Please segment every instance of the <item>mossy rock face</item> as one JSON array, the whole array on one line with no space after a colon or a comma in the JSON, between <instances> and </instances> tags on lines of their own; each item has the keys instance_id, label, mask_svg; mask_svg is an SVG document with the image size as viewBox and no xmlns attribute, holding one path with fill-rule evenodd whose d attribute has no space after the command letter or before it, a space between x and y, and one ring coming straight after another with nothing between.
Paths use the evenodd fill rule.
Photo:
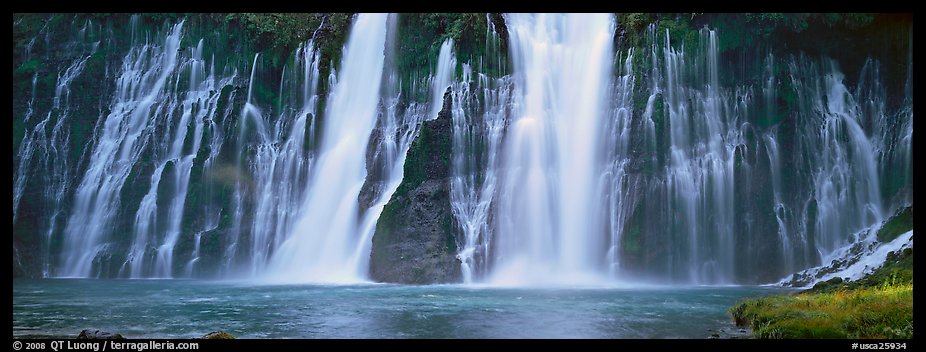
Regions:
<instances>
[{"instance_id":1,"label":"mossy rock face","mask_svg":"<svg viewBox=\"0 0 926 352\"><path fill-rule=\"evenodd\" d=\"M913 206L905 208L887 220L887 221L878 232L877 236L878 242L889 242L895 239L902 234L913 229Z\"/></svg>"},{"instance_id":2,"label":"mossy rock face","mask_svg":"<svg viewBox=\"0 0 926 352\"><path fill-rule=\"evenodd\" d=\"M813 291L821 291L830 290L836 287L842 287L843 282L844 282L843 278L835 277L827 281L819 282L813 286Z\"/></svg>"},{"instance_id":3,"label":"mossy rock face","mask_svg":"<svg viewBox=\"0 0 926 352\"><path fill-rule=\"evenodd\" d=\"M456 282L461 280L460 262L456 257L455 225L450 202L450 184L451 170L450 162L452 130L449 95L445 95L444 106L437 119L423 123L419 134L410 147L404 168L404 177L401 184L381 213L372 242L370 262L370 279L381 282L416 284L426 284Z\"/></svg>"},{"instance_id":4,"label":"mossy rock face","mask_svg":"<svg viewBox=\"0 0 926 352\"><path fill-rule=\"evenodd\" d=\"M221 331L214 331L209 333L202 336L202 339L236 339L236 337L224 331L219 330Z\"/></svg>"}]
</instances>

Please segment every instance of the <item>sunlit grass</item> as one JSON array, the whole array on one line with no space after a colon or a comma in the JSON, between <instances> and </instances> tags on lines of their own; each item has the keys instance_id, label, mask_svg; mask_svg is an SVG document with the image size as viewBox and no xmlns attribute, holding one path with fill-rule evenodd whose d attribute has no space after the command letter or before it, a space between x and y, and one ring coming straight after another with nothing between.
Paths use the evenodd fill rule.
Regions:
<instances>
[{"instance_id":1,"label":"sunlit grass","mask_svg":"<svg viewBox=\"0 0 926 352\"><path fill-rule=\"evenodd\" d=\"M834 292L816 293L807 292L794 295L774 296L745 299L729 310L738 325L750 325L756 338L872 338L881 339L912 338L913 330L913 282L898 283L886 282L880 286L851 289L841 289Z\"/></svg>"}]
</instances>

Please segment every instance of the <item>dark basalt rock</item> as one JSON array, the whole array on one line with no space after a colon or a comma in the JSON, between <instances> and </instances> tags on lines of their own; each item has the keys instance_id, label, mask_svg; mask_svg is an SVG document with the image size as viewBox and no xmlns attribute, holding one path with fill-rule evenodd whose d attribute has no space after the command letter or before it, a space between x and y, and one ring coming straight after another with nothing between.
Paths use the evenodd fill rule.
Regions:
<instances>
[{"instance_id":1,"label":"dark basalt rock","mask_svg":"<svg viewBox=\"0 0 926 352\"><path fill-rule=\"evenodd\" d=\"M457 282L461 280L460 262L456 257L456 227L450 203L450 163L452 131L449 95L445 94L444 106L437 119L424 122L408 153L403 181L382 212L373 239L370 264L370 276L374 281L411 284L424 284Z\"/></svg>"},{"instance_id":2,"label":"dark basalt rock","mask_svg":"<svg viewBox=\"0 0 926 352\"><path fill-rule=\"evenodd\" d=\"M115 333L105 332L98 329L83 329L79 334L76 339L118 339L116 340L126 339L121 334Z\"/></svg>"}]
</instances>

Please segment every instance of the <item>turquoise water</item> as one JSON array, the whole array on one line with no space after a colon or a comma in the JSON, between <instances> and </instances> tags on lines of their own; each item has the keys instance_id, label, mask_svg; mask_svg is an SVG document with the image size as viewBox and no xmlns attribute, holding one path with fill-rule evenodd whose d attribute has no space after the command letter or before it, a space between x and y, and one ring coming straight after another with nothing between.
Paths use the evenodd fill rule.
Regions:
<instances>
[{"instance_id":1,"label":"turquoise water","mask_svg":"<svg viewBox=\"0 0 926 352\"><path fill-rule=\"evenodd\" d=\"M122 334L130 338L192 338L216 330L225 330L241 338L705 338L711 334L706 329L734 328L726 310L743 297L784 292L779 288L745 286L731 287L667 287L567 289L563 288L498 288L455 285L413 286L376 284L341 286L305 285L256 285L249 283L219 281L48 279L44 280L13 280L13 336L75 336L81 329L94 328Z\"/></svg>"}]
</instances>

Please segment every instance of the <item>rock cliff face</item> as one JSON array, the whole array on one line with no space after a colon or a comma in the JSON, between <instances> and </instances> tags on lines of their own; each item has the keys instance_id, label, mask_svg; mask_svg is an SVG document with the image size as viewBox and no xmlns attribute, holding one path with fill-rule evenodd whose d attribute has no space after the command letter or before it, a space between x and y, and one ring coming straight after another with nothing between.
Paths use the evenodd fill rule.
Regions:
<instances>
[{"instance_id":1,"label":"rock cliff face","mask_svg":"<svg viewBox=\"0 0 926 352\"><path fill-rule=\"evenodd\" d=\"M376 281L412 284L424 284L456 282L461 280L460 263L456 256L457 248L455 238L456 228L450 202L450 163L452 131L449 94L445 94L443 107L436 120L424 121L418 136L410 147L405 165L405 179L385 207L379 220L373 240L370 264L370 278Z\"/></svg>"}]
</instances>

